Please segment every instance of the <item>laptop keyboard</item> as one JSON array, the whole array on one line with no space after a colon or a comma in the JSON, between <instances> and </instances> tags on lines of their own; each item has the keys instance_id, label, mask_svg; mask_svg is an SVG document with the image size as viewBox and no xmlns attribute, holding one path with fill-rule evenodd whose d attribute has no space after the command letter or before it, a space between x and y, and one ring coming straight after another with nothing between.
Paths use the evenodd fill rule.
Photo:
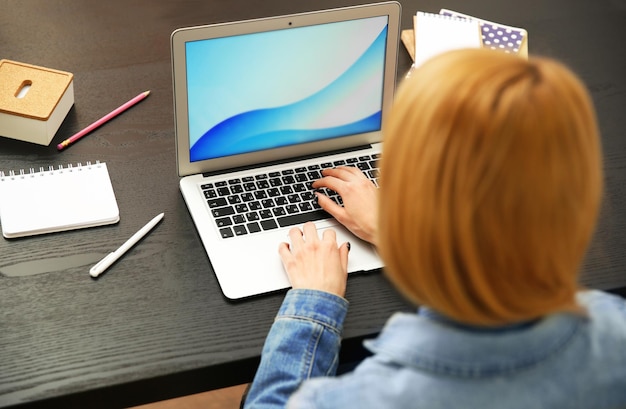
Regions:
<instances>
[{"instance_id":1,"label":"laptop keyboard","mask_svg":"<svg viewBox=\"0 0 626 409\"><path fill-rule=\"evenodd\" d=\"M345 159L332 162L325 161L317 164L249 176L202 184L201 188L222 238L226 239L304 223L310 221L325 219L332 217L319 206L311 184L322 177L321 173L322 169L343 166L356 166L378 187L378 161L381 154L374 154ZM344 204L340 196L335 192L325 188L319 190L340 205Z\"/></svg>"}]
</instances>

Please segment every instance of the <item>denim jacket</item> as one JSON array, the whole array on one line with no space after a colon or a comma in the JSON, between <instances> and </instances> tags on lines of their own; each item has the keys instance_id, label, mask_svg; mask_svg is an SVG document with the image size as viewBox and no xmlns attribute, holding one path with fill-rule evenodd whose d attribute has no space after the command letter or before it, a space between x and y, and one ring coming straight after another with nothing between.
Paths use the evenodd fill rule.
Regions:
<instances>
[{"instance_id":1,"label":"denim jacket","mask_svg":"<svg viewBox=\"0 0 626 409\"><path fill-rule=\"evenodd\" d=\"M378 338L366 342L366 347L374 353L352 372L335 378L342 325L348 306L347 300L323 292L307 290L291 290L287 294L265 343L259 368L246 400L245 408L482 408L568 408L603 409L626 408L626 302L622 298L597 291L585 291L578 294L578 303L586 309L587 315L555 314L525 325L494 329L480 329L457 324L426 308L421 308L417 314L397 313L390 318Z\"/></svg>"}]
</instances>

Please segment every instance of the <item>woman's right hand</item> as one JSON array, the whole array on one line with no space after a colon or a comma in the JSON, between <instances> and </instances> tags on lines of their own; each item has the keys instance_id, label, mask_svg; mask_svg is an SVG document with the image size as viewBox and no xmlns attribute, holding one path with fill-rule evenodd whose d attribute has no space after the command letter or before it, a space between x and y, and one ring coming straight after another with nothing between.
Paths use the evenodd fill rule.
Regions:
<instances>
[{"instance_id":1,"label":"woman's right hand","mask_svg":"<svg viewBox=\"0 0 626 409\"><path fill-rule=\"evenodd\" d=\"M377 228L378 194L377 188L357 167L339 167L322 170L323 177L313 183L312 187L316 189L327 188L336 192L343 198L343 208L327 196L316 191L319 205L355 235L360 238L375 245L377 244Z\"/></svg>"}]
</instances>

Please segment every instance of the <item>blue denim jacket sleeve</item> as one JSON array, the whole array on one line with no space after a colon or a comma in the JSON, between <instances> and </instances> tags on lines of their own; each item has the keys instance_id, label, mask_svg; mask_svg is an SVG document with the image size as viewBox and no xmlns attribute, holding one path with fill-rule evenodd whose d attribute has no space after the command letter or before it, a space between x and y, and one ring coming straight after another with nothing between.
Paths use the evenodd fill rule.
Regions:
<instances>
[{"instance_id":1,"label":"blue denim jacket sleeve","mask_svg":"<svg viewBox=\"0 0 626 409\"><path fill-rule=\"evenodd\" d=\"M292 290L288 292L266 339L262 353L261 361L245 402L245 408L264 409L284 408L288 399L305 379L320 376L332 376L336 373L343 324L348 308L348 301L333 294L312 290Z\"/></svg>"}]
</instances>

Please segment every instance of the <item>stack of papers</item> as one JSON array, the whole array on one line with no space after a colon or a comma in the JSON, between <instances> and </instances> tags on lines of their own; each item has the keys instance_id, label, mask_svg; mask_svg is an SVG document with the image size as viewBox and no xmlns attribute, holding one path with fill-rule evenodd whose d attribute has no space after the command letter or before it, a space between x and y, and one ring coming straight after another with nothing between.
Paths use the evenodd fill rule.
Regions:
<instances>
[{"instance_id":1,"label":"stack of papers","mask_svg":"<svg viewBox=\"0 0 626 409\"><path fill-rule=\"evenodd\" d=\"M528 34L526 30L521 28L500 24L477 18L446 9L441 9L439 14L443 15L478 22L481 31L483 47L510 53L518 54L527 58L528 56Z\"/></svg>"},{"instance_id":2,"label":"stack of papers","mask_svg":"<svg viewBox=\"0 0 626 409\"><path fill-rule=\"evenodd\" d=\"M463 48L477 48L482 47L519 55L528 58L528 34L526 30L489 21L446 9L441 9L439 14L419 12L414 16L414 28L402 31L401 36L402 41L414 62L414 66L419 66L426 60L440 53L454 49Z\"/></svg>"}]
</instances>

